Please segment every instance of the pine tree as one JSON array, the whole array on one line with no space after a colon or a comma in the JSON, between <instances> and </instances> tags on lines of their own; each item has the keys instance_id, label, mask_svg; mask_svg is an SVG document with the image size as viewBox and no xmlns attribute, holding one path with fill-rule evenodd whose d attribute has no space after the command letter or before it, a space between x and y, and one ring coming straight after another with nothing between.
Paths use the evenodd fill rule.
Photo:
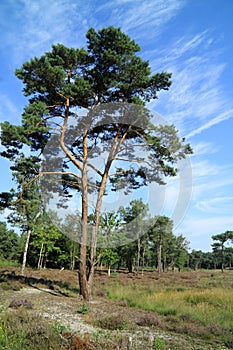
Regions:
<instances>
[{"instance_id":1,"label":"pine tree","mask_svg":"<svg viewBox=\"0 0 233 350\"><path fill-rule=\"evenodd\" d=\"M2 123L2 144L6 149L2 154L14 163L23 155L25 147L29 148L32 156L28 159L30 179L21 184L21 199L24 199L25 191L32 182L53 174L62 177L62 182L55 177L50 181L43 183L52 191L64 191L67 198L75 192L81 196L81 226L79 270L80 293L87 301L92 294L94 271L96 260L97 237L103 198L109 188L116 191L123 188L129 192L153 182L164 183L163 176L175 176L177 172L175 165L177 161L191 152L190 146L184 143L184 139L180 140L174 126L165 126L153 127L151 121L152 115L145 107L146 103L156 98L159 90L168 90L171 84L171 74L164 72L152 75L148 60L144 61L138 54L140 48L138 44L118 28L110 27L97 31L92 28L87 31L87 49L68 48L61 44L53 45L52 50L23 64L21 68L16 69L16 76L24 83L24 94L30 99L22 116L22 125L12 125L7 122ZM96 193L96 200L92 214L94 218L89 241L88 237L89 197L90 193ZM37 169L42 160L41 155L47 143L54 135L58 146L53 148L54 143L50 144L49 153L47 148L46 158L47 162L43 168ZM94 161L102 153L107 153L103 169L98 168ZM112 167L115 161L122 161L125 165ZM145 157L138 152L138 147L143 148ZM88 258L87 244L91 245ZM93 181L93 176L89 176L90 172L98 179ZM63 156L59 159L59 152L63 152ZM48 162L52 168L47 168ZM85 108L86 114L82 116Z\"/></svg>"}]
</instances>

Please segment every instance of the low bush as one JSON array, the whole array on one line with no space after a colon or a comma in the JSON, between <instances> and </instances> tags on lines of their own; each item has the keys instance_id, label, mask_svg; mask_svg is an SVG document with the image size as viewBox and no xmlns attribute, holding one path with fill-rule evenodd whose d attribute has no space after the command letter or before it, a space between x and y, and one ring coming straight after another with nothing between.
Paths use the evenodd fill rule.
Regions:
<instances>
[{"instance_id":1,"label":"low bush","mask_svg":"<svg viewBox=\"0 0 233 350\"><path fill-rule=\"evenodd\" d=\"M19 309L17 308L23 307L28 309L32 309L33 307L33 303L29 300L25 298L16 298L12 299L9 305L10 308L14 308Z\"/></svg>"},{"instance_id":2,"label":"low bush","mask_svg":"<svg viewBox=\"0 0 233 350\"><path fill-rule=\"evenodd\" d=\"M8 311L2 315L0 323L0 349L7 350L43 350L47 349L54 350L65 350L65 347L62 343L60 335L57 328L50 324L49 324L37 315L33 315L24 309L20 308L21 309L17 309L13 312Z\"/></svg>"},{"instance_id":3,"label":"low bush","mask_svg":"<svg viewBox=\"0 0 233 350\"><path fill-rule=\"evenodd\" d=\"M111 316L107 317L100 319L96 321L96 325L101 328L105 329L114 330L124 330L126 326L126 321L118 316Z\"/></svg>"},{"instance_id":4,"label":"low bush","mask_svg":"<svg viewBox=\"0 0 233 350\"><path fill-rule=\"evenodd\" d=\"M153 326L161 328L163 324L161 319L157 314L153 313L148 313L146 314L141 316L137 322L136 323L140 326L145 326L149 327Z\"/></svg>"}]
</instances>

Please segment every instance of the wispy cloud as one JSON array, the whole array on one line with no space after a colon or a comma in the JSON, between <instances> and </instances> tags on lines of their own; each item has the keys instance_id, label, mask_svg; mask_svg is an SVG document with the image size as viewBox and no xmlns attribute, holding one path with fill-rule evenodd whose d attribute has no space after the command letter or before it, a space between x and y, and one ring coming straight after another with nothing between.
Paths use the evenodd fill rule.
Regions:
<instances>
[{"instance_id":1,"label":"wispy cloud","mask_svg":"<svg viewBox=\"0 0 233 350\"><path fill-rule=\"evenodd\" d=\"M4 31L5 36L1 41L0 47L7 52L10 57L13 56L13 64L19 64L33 56L42 54L49 49L52 43L62 42L67 45L75 42L77 46L83 41L83 32L85 32L87 25L87 5L81 5L69 0L48 1L44 0L39 1L32 1L22 0L18 2L11 0L6 8L3 1L0 5L1 9L1 16L2 26L8 29ZM11 11L9 14L9 7L11 7ZM81 29L81 36L79 31Z\"/></svg>"},{"instance_id":2,"label":"wispy cloud","mask_svg":"<svg viewBox=\"0 0 233 350\"><path fill-rule=\"evenodd\" d=\"M215 153L220 150L220 145L215 145L212 143L204 141L202 141L195 143L193 141L192 145L193 151L193 155L190 157L197 157L205 155L210 155Z\"/></svg>"},{"instance_id":3,"label":"wispy cloud","mask_svg":"<svg viewBox=\"0 0 233 350\"><path fill-rule=\"evenodd\" d=\"M162 51L155 50L147 55L157 58L151 60L153 69L169 71L173 73L173 83L169 93L160 94L159 100L150 105L153 109L163 114L170 122L175 123L179 130L187 137L192 137L213 126L230 118L232 114L232 109L233 105L231 97L226 93L226 89L222 82L222 78L227 67L222 56L222 50L217 46L217 41L214 37L215 33L209 30L206 30L192 36L186 35L170 43Z\"/></svg>"},{"instance_id":4,"label":"wispy cloud","mask_svg":"<svg viewBox=\"0 0 233 350\"><path fill-rule=\"evenodd\" d=\"M232 208L233 196L223 196L221 197L211 198L199 201L196 206L197 208L198 209L206 213L211 213L218 214L218 216L223 214L227 212L229 212L229 215L232 211Z\"/></svg>"},{"instance_id":5,"label":"wispy cloud","mask_svg":"<svg viewBox=\"0 0 233 350\"><path fill-rule=\"evenodd\" d=\"M153 39L158 35L159 35L164 28L163 26L172 19L185 4L186 0L168 0L165 2L162 0L158 0L154 1L148 0L143 1L139 0L112 0L114 1L109 1L102 5L96 10L99 15L108 9L109 22L110 20L114 25L116 24L129 34L133 33L135 39L143 38L148 40Z\"/></svg>"},{"instance_id":6,"label":"wispy cloud","mask_svg":"<svg viewBox=\"0 0 233 350\"><path fill-rule=\"evenodd\" d=\"M231 109L227 111L222 113L209 121L203 125L196 129L192 131L188 134L187 133L186 138L190 138L213 126L218 124L224 121L233 117L233 109Z\"/></svg>"},{"instance_id":7,"label":"wispy cloud","mask_svg":"<svg viewBox=\"0 0 233 350\"><path fill-rule=\"evenodd\" d=\"M147 0L143 2L139 1L123 0L109 1L99 5L95 2L90 1L82 2L83 1L75 2L71 0L35 1L22 0L17 2L13 0L9 0L7 6L4 1L0 3L0 19L3 29L4 36L1 41L0 48L8 54L13 60L13 64L20 64L34 56L40 55L49 50L52 43L62 42L64 44L70 46L79 46L85 44L85 34L89 27L94 27L97 29L107 25L111 25L120 26L123 30L132 34L135 39L142 38L147 39L157 36L163 29L165 24L174 17L185 4L185 0L168 0L165 2L162 0L153 1Z\"/></svg>"},{"instance_id":8,"label":"wispy cloud","mask_svg":"<svg viewBox=\"0 0 233 350\"><path fill-rule=\"evenodd\" d=\"M192 163L193 178L198 179L204 177L208 177L216 175L218 175L223 172L223 167L213 163L206 159L204 160L200 160Z\"/></svg>"}]
</instances>

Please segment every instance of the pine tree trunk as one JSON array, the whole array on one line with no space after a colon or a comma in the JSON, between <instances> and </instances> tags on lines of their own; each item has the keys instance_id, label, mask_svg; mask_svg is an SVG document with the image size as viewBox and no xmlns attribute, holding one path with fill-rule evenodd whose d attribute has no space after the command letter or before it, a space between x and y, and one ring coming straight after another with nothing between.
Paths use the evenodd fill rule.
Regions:
<instances>
[{"instance_id":1,"label":"pine tree trunk","mask_svg":"<svg viewBox=\"0 0 233 350\"><path fill-rule=\"evenodd\" d=\"M88 274L88 283L89 293L90 297L92 295L94 279L95 266L96 262L96 258L97 238L100 219L100 214L102 203L103 196L105 191L107 182L108 174L111 164L111 160L106 166L104 175L103 176L96 204L94 219L94 224L92 230L91 244L90 253L90 259L89 257L90 266Z\"/></svg>"},{"instance_id":2,"label":"pine tree trunk","mask_svg":"<svg viewBox=\"0 0 233 350\"><path fill-rule=\"evenodd\" d=\"M83 161L82 180L82 231L80 251L79 272L79 279L80 293L84 300L88 301L90 297L88 288L87 277L87 246L88 224L88 189L87 166L87 130L85 130L83 138L83 155L84 163Z\"/></svg>"},{"instance_id":3,"label":"pine tree trunk","mask_svg":"<svg viewBox=\"0 0 233 350\"><path fill-rule=\"evenodd\" d=\"M88 285L87 280L87 262L86 264L87 256L87 246L88 220L88 213L87 202L86 197L87 199L87 192L86 195L83 194L82 201L82 233L80 251L79 272L79 277L80 295L82 295L83 299L87 301L88 301L90 296L89 293Z\"/></svg>"}]
</instances>

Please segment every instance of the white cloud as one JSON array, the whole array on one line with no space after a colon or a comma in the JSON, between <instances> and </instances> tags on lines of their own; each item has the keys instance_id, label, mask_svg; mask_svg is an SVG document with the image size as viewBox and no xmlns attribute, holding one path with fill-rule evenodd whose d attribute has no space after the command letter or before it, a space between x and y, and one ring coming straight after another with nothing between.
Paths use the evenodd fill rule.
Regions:
<instances>
[{"instance_id":1,"label":"white cloud","mask_svg":"<svg viewBox=\"0 0 233 350\"><path fill-rule=\"evenodd\" d=\"M196 135L201 133L201 132L210 128L213 126L218 124L233 117L233 109L231 109L227 111L222 113L210 120L206 123L198 128L192 131L187 135L186 134L186 138L190 138Z\"/></svg>"},{"instance_id":2,"label":"white cloud","mask_svg":"<svg viewBox=\"0 0 233 350\"><path fill-rule=\"evenodd\" d=\"M135 39L147 37L147 40L154 38L161 33L165 24L172 19L185 4L186 1L182 0L168 0L165 2L162 0L158 0L154 1L148 0L143 1L139 0L115 0L113 1L109 1L102 5L96 10L97 14L101 15L104 11L108 11L109 20L116 25L120 26L124 31L133 33Z\"/></svg>"},{"instance_id":3,"label":"white cloud","mask_svg":"<svg viewBox=\"0 0 233 350\"><path fill-rule=\"evenodd\" d=\"M1 48L9 52L11 52L9 56L13 59L13 64L20 64L25 60L27 60L34 56L42 54L50 49L52 43L62 42L63 44L76 43L77 47L84 38L83 32L86 29L85 18L87 7L67 0L50 1L42 0L38 2L23 0L17 3L13 1L9 3L7 8L3 9L2 17L3 25L8 26L7 22L9 22L9 27L5 34L4 40L1 40ZM9 8L11 8L11 12L9 14ZM81 36L79 31L81 28Z\"/></svg>"},{"instance_id":4,"label":"white cloud","mask_svg":"<svg viewBox=\"0 0 233 350\"><path fill-rule=\"evenodd\" d=\"M153 70L168 71L172 72L172 77L173 83L169 91L170 92L160 93L159 100L151 104L151 108L164 115L168 120L176 125L183 135L190 138L215 125L231 118L233 109L232 99L226 92L222 79L226 69L226 64L221 58L222 51L215 46L214 33L208 30L206 30L198 34L186 35L179 39L168 44L166 48L158 51L148 52L150 56Z\"/></svg>"},{"instance_id":5,"label":"white cloud","mask_svg":"<svg viewBox=\"0 0 233 350\"><path fill-rule=\"evenodd\" d=\"M12 99L8 98L10 97L5 94L2 94L1 97L1 101L4 103L1 103L0 108L0 122L5 121L7 118L8 122L11 118L14 118L18 116L19 114L19 110L18 108Z\"/></svg>"},{"instance_id":6,"label":"white cloud","mask_svg":"<svg viewBox=\"0 0 233 350\"><path fill-rule=\"evenodd\" d=\"M216 153L219 149L220 147L219 145L217 146L212 143L204 141L201 141L197 143L192 142L193 155L190 156L193 157L198 157L202 155L208 155Z\"/></svg>"},{"instance_id":7,"label":"white cloud","mask_svg":"<svg viewBox=\"0 0 233 350\"><path fill-rule=\"evenodd\" d=\"M229 212L229 215L232 211L233 207L232 202L233 204L233 197L231 196L221 196L223 197L218 197L207 199L206 199L199 201L196 205L197 209L206 213L214 213L219 215Z\"/></svg>"},{"instance_id":8,"label":"white cloud","mask_svg":"<svg viewBox=\"0 0 233 350\"><path fill-rule=\"evenodd\" d=\"M211 163L210 161L206 160L199 160L201 161L193 162L192 161L192 166L193 178L196 179L196 180L201 178L202 177L206 177L210 178L210 176L217 175L223 172L223 167Z\"/></svg>"},{"instance_id":9,"label":"white cloud","mask_svg":"<svg viewBox=\"0 0 233 350\"><path fill-rule=\"evenodd\" d=\"M2 1L0 5L0 19L2 24L4 36L1 41L0 46L11 58L14 65L18 65L34 56L40 55L51 49L51 44L59 42L69 46L76 46L85 45L85 34L89 27L102 28L103 26L102 22L105 22L105 26L110 25L120 26L123 30L132 34L135 39L148 37L148 32L153 38L163 30L163 25L173 18L184 5L186 1L180 0L167 0L166 3L162 0L158 0L155 2L148 0L142 2L138 0L130 1L119 0L115 1L109 1L102 5L98 5L90 1L82 2L83 1L75 2L71 0L62 0L52 1L42 0L38 2L25 0L18 1L8 0L8 7Z\"/></svg>"}]
</instances>

